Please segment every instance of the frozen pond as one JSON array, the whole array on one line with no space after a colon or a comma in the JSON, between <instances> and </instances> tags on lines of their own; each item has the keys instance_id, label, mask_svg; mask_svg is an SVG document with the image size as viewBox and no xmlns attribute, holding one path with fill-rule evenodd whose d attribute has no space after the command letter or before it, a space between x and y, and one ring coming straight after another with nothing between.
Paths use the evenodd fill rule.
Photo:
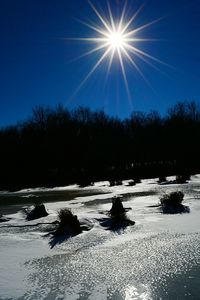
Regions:
<instances>
[{"instance_id":1,"label":"frozen pond","mask_svg":"<svg viewBox=\"0 0 200 300\"><path fill-rule=\"evenodd\" d=\"M93 187L78 190L76 186L65 188L24 190L17 193L1 192L0 201L12 201L12 205L6 206L1 205L0 209L6 216L12 219L8 222L0 224L0 299L58 299L74 300L79 299L95 299L99 300L110 299L120 300L125 299L200 299L200 175L192 177L191 183L180 185L167 185L159 186L154 179L150 180L145 180L141 183L128 188L125 181L122 186L110 187L106 183L98 183ZM71 208L81 221L90 224L93 229L84 232L77 236L51 246L49 232L53 225L23 226L28 224L33 225L40 222L48 223L56 220L58 210L64 207ZM124 206L132 208L126 215L137 224L120 231L111 231L101 226L100 219L107 216L102 214L111 208L112 196L121 194ZM160 196L165 192L183 191L185 195L184 204L189 206L191 211L185 214L165 215L160 212L159 208L153 206L158 204ZM27 201L34 203L34 199L44 202L49 214L46 218L28 222L24 220L24 216L21 209Z\"/></svg>"}]
</instances>

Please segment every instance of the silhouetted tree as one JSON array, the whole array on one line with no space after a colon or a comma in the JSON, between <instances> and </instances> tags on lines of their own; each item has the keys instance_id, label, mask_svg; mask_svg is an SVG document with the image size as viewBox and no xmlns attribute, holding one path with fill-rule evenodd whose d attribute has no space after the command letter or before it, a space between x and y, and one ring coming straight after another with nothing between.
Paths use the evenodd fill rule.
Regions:
<instances>
[{"instance_id":1,"label":"silhouetted tree","mask_svg":"<svg viewBox=\"0 0 200 300\"><path fill-rule=\"evenodd\" d=\"M0 129L0 163L1 167L0 178L0 189L15 189L23 187L40 185L45 186L64 185L74 183L85 185L95 181L104 179L116 182L122 179L138 179L146 177L162 177L173 174L184 177L200 171L200 163L199 159L200 147L199 133L200 129L200 110L195 102L179 102L169 109L167 115L162 118L156 110L148 114L137 112L132 113L129 119L121 120L108 116L102 111L94 112L87 108L80 108L70 111L61 105L54 109L40 106L35 108L29 119L14 126Z\"/></svg>"}]
</instances>

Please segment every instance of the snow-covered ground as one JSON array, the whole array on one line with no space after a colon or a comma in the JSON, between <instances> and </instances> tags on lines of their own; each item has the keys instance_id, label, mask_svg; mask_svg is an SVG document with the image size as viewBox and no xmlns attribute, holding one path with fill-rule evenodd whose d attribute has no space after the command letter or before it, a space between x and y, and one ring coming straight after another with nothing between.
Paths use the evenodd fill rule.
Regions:
<instances>
[{"instance_id":1,"label":"snow-covered ground","mask_svg":"<svg viewBox=\"0 0 200 300\"><path fill-rule=\"evenodd\" d=\"M29 189L13 193L1 192L0 197L18 197L17 203L3 209L11 220L5 223L0 223L0 299L58 299L65 299L69 300L82 299L100 300L109 299L123 300L121 299L200 299L200 174L192 177L191 183L180 185L167 185L159 186L155 179L145 180L141 183L131 187L127 186L127 182L123 182L123 186L109 187L107 182L100 182L89 188L93 191L98 190L99 194L72 198L68 201L64 201L64 194L68 200L68 191L79 190L77 186L51 189ZM43 222L48 223L56 220L58 210L64 207L70 208L78 216L79 220L90 225L92 229L84 232L77 236L56 244L52 247L49 231L52 229L52 225L25 226ZM111 208L112 197L121 194L124 206L132 209L127 214L130 219L136 221L135 225L117 232L108 230L100 225L100 219L108 217L104 213ZM165 192L178 191L184 191L185 196L184 204L190 207L190 213L173 215L162 215L158 207L152 207L158 203L160 196ZM29 222L25 221L19 201L20 196L23 204L28 199L40 198L44 202L49 215L44 218ZM55 192L56 194L56 203L51 200ZM59 192L62 197L59 202ZM88 187L80 191L87 191ZM50 196L51 202L47 201Z\"/></svg>"}]
</instances>

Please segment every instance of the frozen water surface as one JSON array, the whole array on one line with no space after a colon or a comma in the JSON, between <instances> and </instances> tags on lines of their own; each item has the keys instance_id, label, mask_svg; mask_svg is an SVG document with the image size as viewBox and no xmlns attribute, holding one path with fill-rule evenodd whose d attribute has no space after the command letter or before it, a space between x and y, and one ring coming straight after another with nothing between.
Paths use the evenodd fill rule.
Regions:
<instances>
[{"instance_id":1,"label":"frozen water surface","mask_svg":"<svg viewBox=\"0 0 200 300\"><path fill-rule=\"evenodd\" d=\"M107 182L97 183L89 189L94 190L98 188L99 193L68 198L69 188L43 189L35 189L21 191L12 196L19 195L23 201L35 196L46 202L45 205L49 213L47 217L26 223L24 219L19 201L11 207L2 206L4 211L11 219L8 223L0 223L0 299L65 299L69 300L82 299L114 299L118 300L143 299L200 299L200 176L194 176L190 183L182 185L172 185L158 186L155 180L146 180L136 186L128 187L126 181L122 186L108 187ZM82 221L90 224L92 229L58 244L51 248L49 232L53 227L48 224L37 224L40 223L48 223L56 220L58 208L69 207L78 217ZM124 206L132 208L127 214L130 219L136 221L135 225L117 232L110 231L100 225L100 219L107 216L103 213L110 209L112 196L122 194ZM170 192L180 190L186 194L184 204L190 206L190 214L163 215L155 205L159 202L159 197L165 192ZM3 192L0 197L11 197L10 193ZM56 191L56 202L52 202L52 195ZM69 201L64 201L64 192ZM35 224L38 226L22 226ZM47 198L51 196L51 203ZM79 189L75 186L71 188Z\"/></svg>"}]
</instances>

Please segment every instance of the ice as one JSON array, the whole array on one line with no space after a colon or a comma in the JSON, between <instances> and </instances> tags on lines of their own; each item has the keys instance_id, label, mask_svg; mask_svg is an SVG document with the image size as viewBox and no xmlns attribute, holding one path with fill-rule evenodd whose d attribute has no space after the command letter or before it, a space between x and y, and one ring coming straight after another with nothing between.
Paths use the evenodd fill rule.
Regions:
<instances>
[{"instance_id":1,"label":"ice","mask_svg":"<svg viewBox=\"0 0 200 300\"><path fill-rule=\"evenodd\" d=\"M146 180L130 188L125 180L121 186L109 187L107 182L95 183L92 189L98 188L101 193L89 196L82 196L66 201L48 201L48 196L45 205L49 215L44 218L27 222L21 212L4 214L12 220L0 224L0 299L68 299L114 299L118 300L127 299L182 299L186 297L197 299L200 293L200 288L198 282L200 274L200 175L195 175L187 185L158 186L156 179ZM90 230L84 232L57 245L51 249L49 233L53 226L44 223L50 223L56 220L58 210L63 207L70 208L78 217L81 222L92 226ZM132 208L127 213L128 218L134 220L136 224L118 232L110 231L100 225L100 218L108 218L107 212L111 207L112 198L116 195L122 195L124 207ZM189 206L191 211L189 214L163 215L157 206L162 193L180 190L185 193L184 204ZM31 189L20 191L20 195L27 196L32 195ZM68 188L56 188L57 196L64 191L68 192ZM56 190L48 189L49 196ZM8 193L4 192L4 197ZM33 189L38 191L42 189Z\"/></svg>"}]
</instances>

